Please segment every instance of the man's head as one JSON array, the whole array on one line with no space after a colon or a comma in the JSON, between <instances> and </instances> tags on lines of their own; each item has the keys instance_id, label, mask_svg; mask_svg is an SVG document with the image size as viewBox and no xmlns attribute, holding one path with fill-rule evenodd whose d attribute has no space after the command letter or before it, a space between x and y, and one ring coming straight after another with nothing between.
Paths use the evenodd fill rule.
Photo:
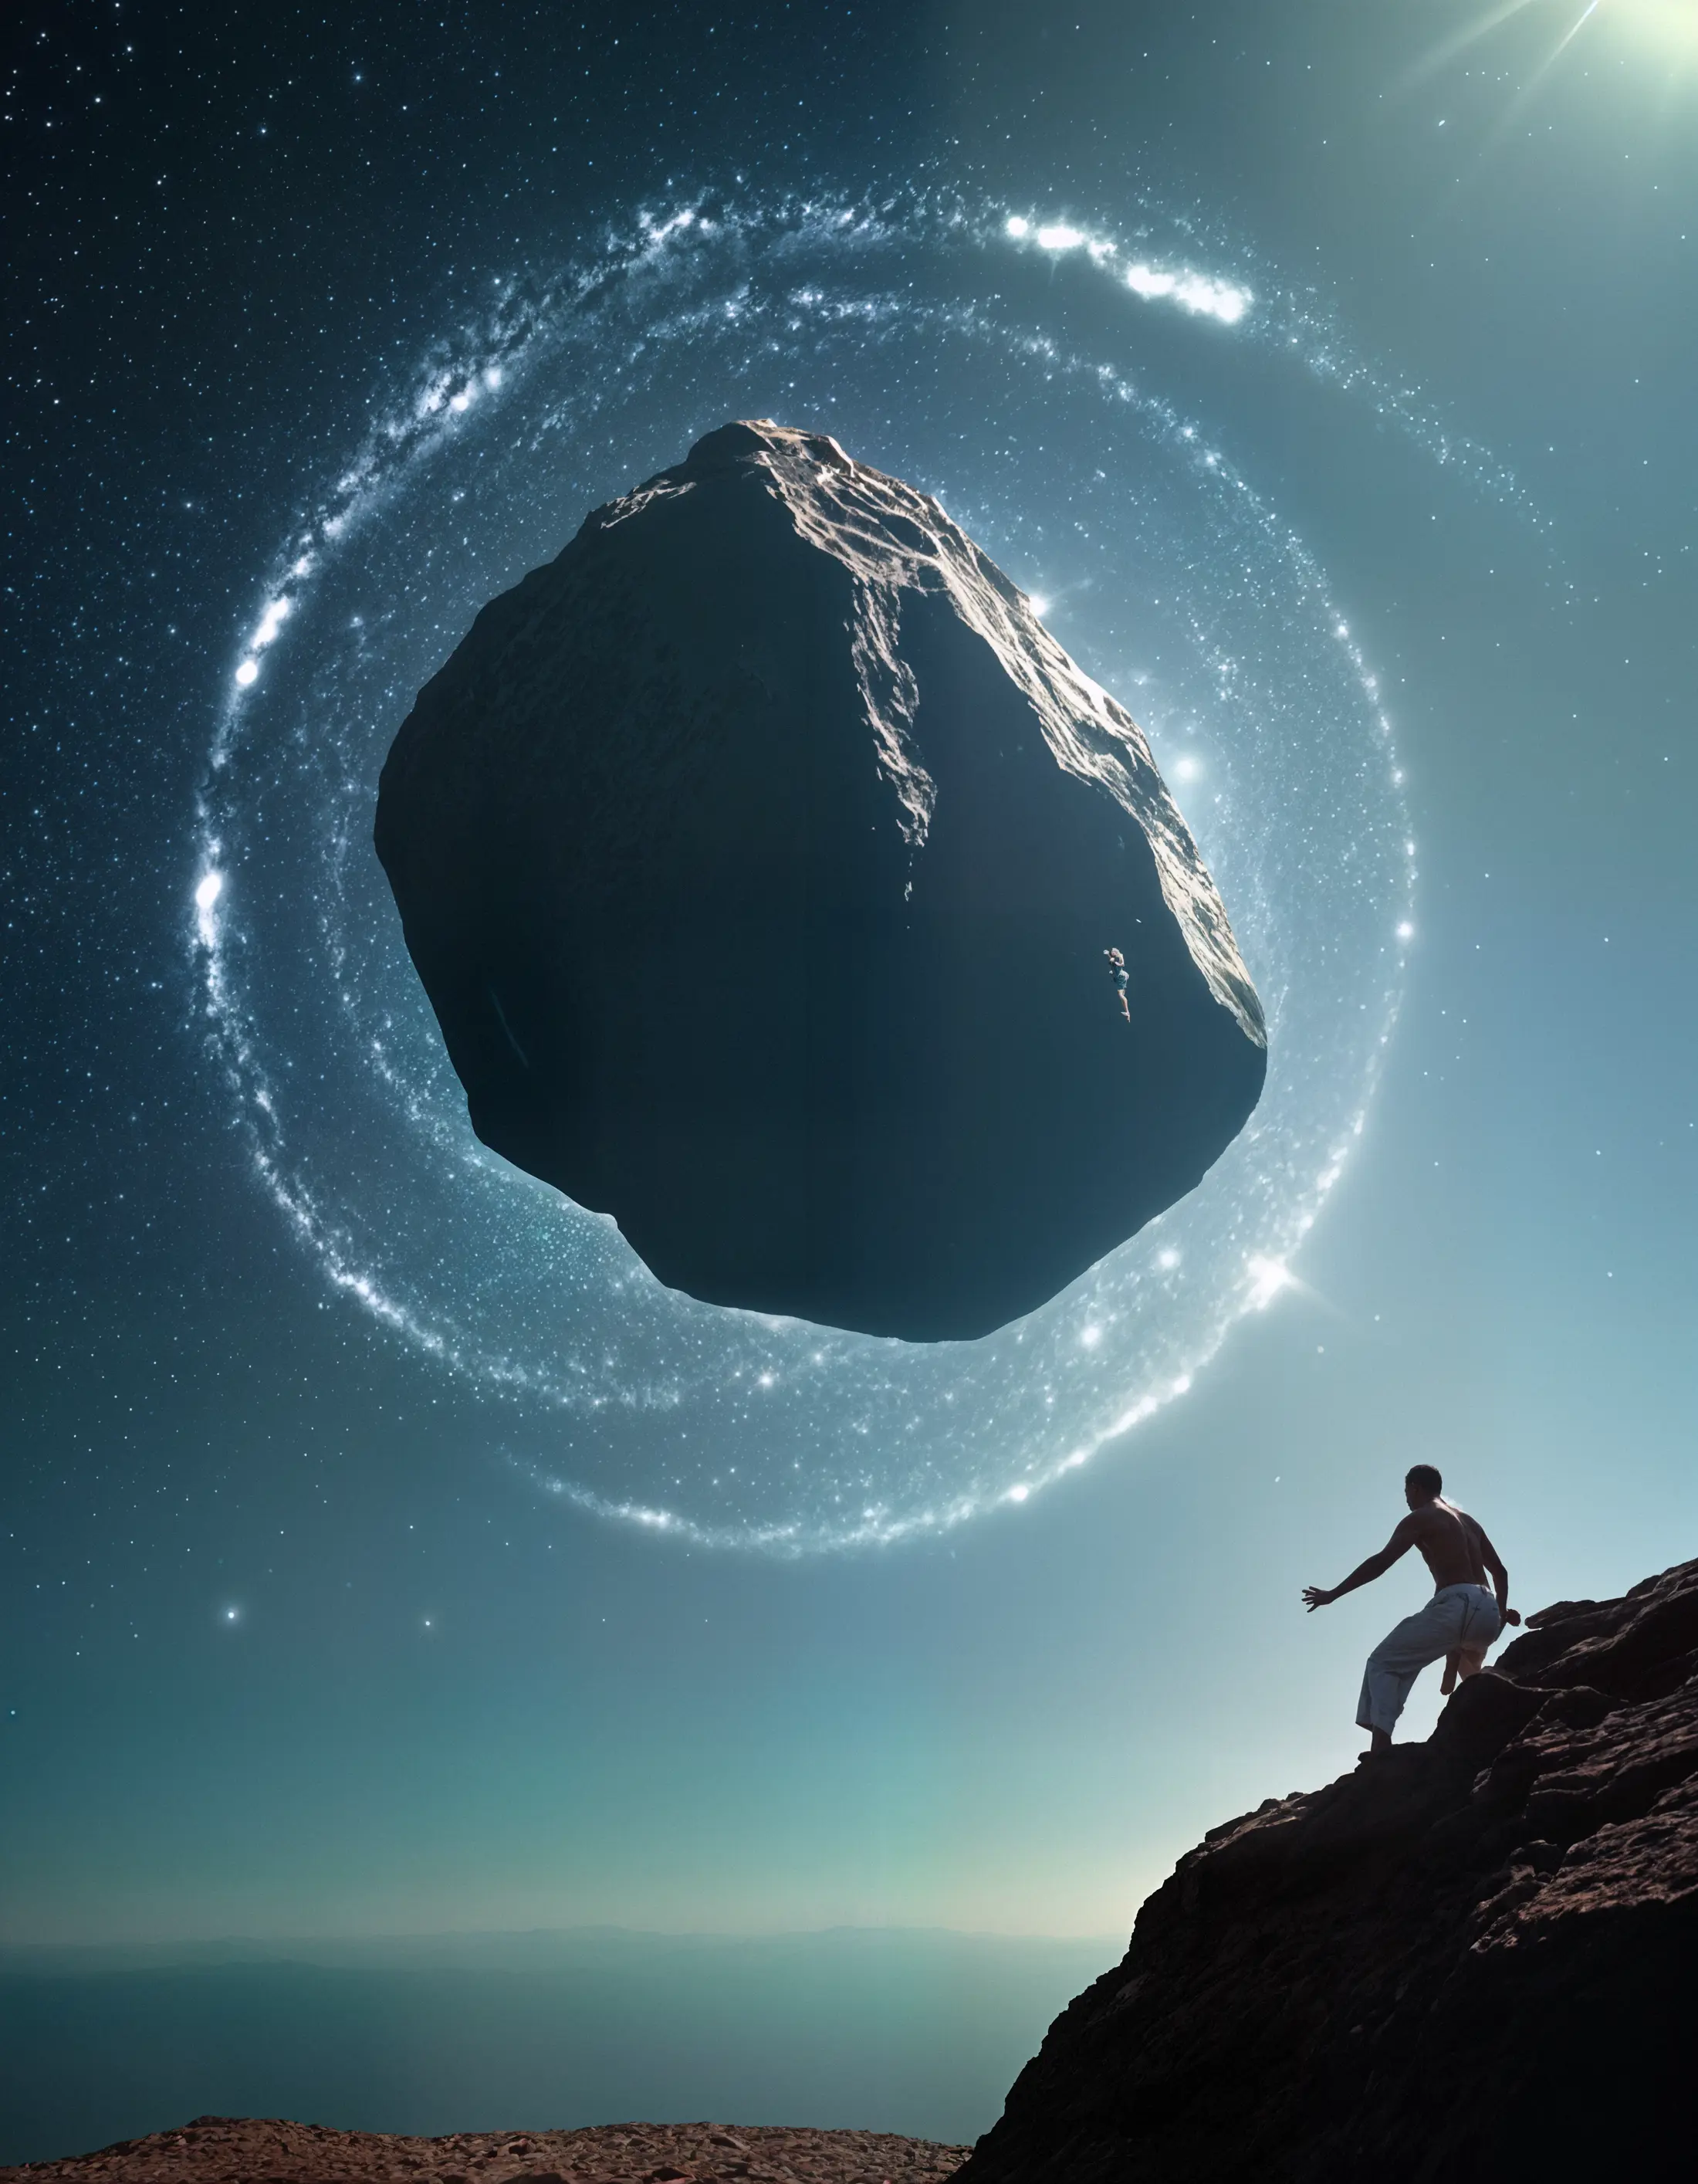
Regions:
<instances>
[{"instance_id":1,"label":"man's head","mask_svg":"<svg viewBox=\"0 0 1698 2184\"><path fill-rule=\"evenodd\" d=\"M1406 1499L1411 1510L1424 1506L1441 1495L1443 1484L1441 1473L1433 1465L1420 1463L1411 1468L1406 1477Z\"/></svg>"}]
</instances>

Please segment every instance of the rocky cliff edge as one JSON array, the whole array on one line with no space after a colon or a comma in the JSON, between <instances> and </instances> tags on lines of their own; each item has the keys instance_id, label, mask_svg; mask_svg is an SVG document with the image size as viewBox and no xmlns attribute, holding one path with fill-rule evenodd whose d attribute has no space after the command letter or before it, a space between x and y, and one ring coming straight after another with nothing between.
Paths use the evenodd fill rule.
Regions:
<instances>
[{"instance_id":1,"label":"rocky cliff edge","mask_svg":"<svg viewBox=\"0 0 1698 2184\"><path fill-rule=\"evenodd\" d=\"M1274 1801L1212 1831L1141 1908L1126 1958L1068 2007L1010 2092L1003 2119L979 2143L956 2184L1226 2184L1373 2179L1373 2184L1567 2180L1628 2167L1655 2181L1698 2174L1698 1561L1647 1580L1618 1600L1563 1602L1529 1618L1528 1631L1452 1698L1428 1742L1400 1747L1317 1792Z\"/></svg>"}]
</instances>

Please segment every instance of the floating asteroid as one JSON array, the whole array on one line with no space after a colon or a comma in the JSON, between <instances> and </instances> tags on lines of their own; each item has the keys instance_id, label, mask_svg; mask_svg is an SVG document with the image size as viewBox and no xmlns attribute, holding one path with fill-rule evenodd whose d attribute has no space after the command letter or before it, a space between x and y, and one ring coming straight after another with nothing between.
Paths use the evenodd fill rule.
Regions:
<instances>
[{"instance_id":1,"label":"floating asteroid","mask_svg":"<svg viewBox=\"0 0 1698 2184\"><path fill-rule=\"evenodd\" d=\"M583 1206L609 1213L658 1279L704 1301L913 1340L977 1338L1034 1309L1194 1186L1250 1114L1266 1074L1264 1020L1217 892L1132 719L1055 644L1022 594L926 494L849 458L832 439L760 421L727 424L698 443L684 462L593 514L560 555L487 605L398 731L381 777L375 842L481 1139Z\"/></svg>"}]
</instances>

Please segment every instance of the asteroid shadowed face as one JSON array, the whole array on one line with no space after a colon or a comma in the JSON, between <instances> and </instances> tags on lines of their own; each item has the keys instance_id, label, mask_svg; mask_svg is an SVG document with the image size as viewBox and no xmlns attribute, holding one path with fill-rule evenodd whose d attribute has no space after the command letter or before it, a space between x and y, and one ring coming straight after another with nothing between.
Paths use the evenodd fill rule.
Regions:
<instances>
[{"instance_id":1,"label":"asteroid shadowed face","mask_svg":"<svg viewBox=\"0 0 1698 2184\"><path fill-rule=\"evenodd\" d=\"M977 1338L1038 1307L1193 1188L1247 1119L1266 1073L1262 1014L1216 889L1134 723L1049 637L1026 598L927 495L849 459L833 440L761 422L727 425L697 443L685 462L593 515L561 555L487 607L400 730L382 773L375 838L418 967L483 1142L584 1206L609 1213L660 1280L704 1301L916 1341Z\"/></svg>"}]
</instances>

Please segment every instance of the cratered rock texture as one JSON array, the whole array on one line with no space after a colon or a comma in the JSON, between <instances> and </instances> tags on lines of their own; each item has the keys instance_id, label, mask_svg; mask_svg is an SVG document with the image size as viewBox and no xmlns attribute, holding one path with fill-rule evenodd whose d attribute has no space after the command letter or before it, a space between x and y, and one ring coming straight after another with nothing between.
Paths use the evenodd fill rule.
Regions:
<instances>
[{"instance_id":1,"label":"cratered rock texture","mask_svg":"<svg viewBox=\"0 0 1698 2184\"><path fill-rule=\"evenodd\" d=\"M1132 719L1054 643L1024 596L927 495L849 459L832 439L760 421L728 424L698 443L683 463L593 514L560 557L487 605L399 730L381 775L375 839L479 1137L509 1160L616 1222L660 1280L706 1301L915 1340L978 1337L1037 1307L1195 1184L1251 1112L1266 1072L1262 1015L1218 894ZM1123 1018L1103 951L1124 950L1132 1022Z\"/></svg>"},{"instance_id":2,"label":"cratered rock texture","mask_svg":"<svg viewBox=\"0 0 1698 2184\"><path fill-rule=\"evenodd\" d=\"M1127 1956L1061 2016L956 2181L962 2184L1544 2184L1609 2174L1673 2179L1698 2170L1698 1563L1686 1563L1611 1601L1564 1602L1528 1618L1529 1630L1452 1697L1428 1741L1398 1747L1320 1791L1278 1799L1212 1831L1140 1909Z\"/></svg>"}]
</instances>

